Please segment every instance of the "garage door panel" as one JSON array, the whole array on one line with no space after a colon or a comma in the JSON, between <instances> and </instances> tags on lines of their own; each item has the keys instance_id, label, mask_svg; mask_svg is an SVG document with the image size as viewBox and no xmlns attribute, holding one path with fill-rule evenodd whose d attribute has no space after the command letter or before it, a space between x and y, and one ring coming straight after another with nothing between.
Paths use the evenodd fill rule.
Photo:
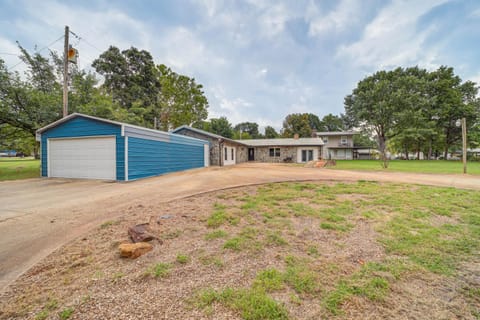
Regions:
<instances>
[{"instance_id":1,"label":"garage door panel","mask_svg":"<svg viewBox=\"0 0 480 320\"><path fill-rule=\"evenodd\" d=\"M79 178L89 178L98 179L115 180L116 176L116 164L115 137L99 137L97 138L63 139L53 139L49 140L49 177Z\"/></svg>"}]
</instances>

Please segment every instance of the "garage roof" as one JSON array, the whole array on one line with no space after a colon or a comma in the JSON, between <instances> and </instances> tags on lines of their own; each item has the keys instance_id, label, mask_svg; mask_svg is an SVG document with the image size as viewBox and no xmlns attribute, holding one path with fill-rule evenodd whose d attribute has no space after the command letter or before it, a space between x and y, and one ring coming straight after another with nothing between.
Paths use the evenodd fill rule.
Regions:
<instances>
[{"instance_id":1,"label":"garage roof","mask_svg":"<svg viewBox=\"0 0 480 320\"><path fill-rule=\"evenodd\" d=\"M124 136L125 128L130 128L143 131L148 132L150 136L160 136L167 137L171 135L175 136L179 136L179 135L162 131L129 124L127 123L119 122L96 117L79 113L73 113L56 121L46 126L41 128L36 131L37 137L36 137L39 142L39 136L44 132L59 125L68 121L76 117L81 117L101 122L117 125L121 127L122 136ZM205 141L191 137L181 135L182 138L198 141L205 142Z\"/></svg>"}]
</instances>

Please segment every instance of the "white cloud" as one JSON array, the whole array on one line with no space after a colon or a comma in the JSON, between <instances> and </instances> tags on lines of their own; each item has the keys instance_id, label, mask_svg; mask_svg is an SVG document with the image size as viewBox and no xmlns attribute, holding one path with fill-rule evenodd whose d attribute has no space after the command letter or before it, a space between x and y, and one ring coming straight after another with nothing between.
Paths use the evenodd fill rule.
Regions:
<instances>
[{"instance_id":1,"label":"white cloud","mask_svg":"<svg viewBox=\"0 0 480 320\"><path fill-rule=\"evenodd\" d=\"M103 10L96 10L83 7L72 6L53 0L46 0L39 2L24 1L23 5L24 11L29 14L16 19L15 26L19 33L26 34L35 43L41 46L63 34L64 26L68 25L72 31L85 40L80 42L74 36L70 35L70 44L78 45L80 67L86 67L102 52L110 45L124 49L135 46L141 49L150 49L151 37L147 27L142 21L135 20L125 13L117 9L111 8ZM63 40L49 48L62 52L63 48ZM48 39L45 35L49 35Z\"/></svg>"},{"instance_id":2,"label":"white cloud","mask_svg":"<svg viewBox=\"0 0 480 320\"><path fill-rule=\"evenodd\" d=\"M436 47L424 48L425 39L435 30L434 26L428 28L423 30L417 30L416 24L418 19L435 7L447 0L413 1L403 1L397 0L390 5L384 8L371 23L367 25L360 40L352 44L341 46L337 51L336 58L340 59L345 58L352 61L354 65L362 67L378 67L383 68L421 62L424 67L436 66Z\"/></svg>"},{"instance_id":3,"label":"white cloud","mask_svg":"<svg viewBox=\"0 0 480 320\"><path fill-rule=\"evenodd\" d=\"M21 53L16 43L14 43L7 39L0 37L0 52L8 54L0 54L0 58L4 61L6 66L10 72L18 72L22 78L27 70L26 64L21 61L19 57Z\"/></svg>"},{"instance_id":4,"label":"white cloud","mask_svg":"<svg viewBox=\"0 0 480 320\"><path fill-rule=\"evenodd\" d=\"M160 61L178 70L183 71L205 69L223 65L227 62L224 58L215 56L201 40L201 38L188 29L182 27L178 27L163 31L164 35L159 38L157 43L154 47L155 55L158 59Z\"/></svg>"},{"instance_id":5,"label":"white cloud","mask_svg":"<svg viewBox=\"0 0 480 320\"><path fill-rule=\"evenodd\" d=\"M282 33L285 27L285 23L291 18L289 12L283 4L277 4L273 6L269 6L258 18L258 21L260 26L260 30L263 36L268 37L272 37Z\"/></svg>"},{"instance_id":6,"label":"white cloud","mask_svg":"<svg viewBox=\"0 0 480 320\"><path fill-rule=\"evenodd\" d=\"M308 21L310 22L309 29L309 34L312 36L316 36L331 32L340 32L345 31L357 21L357 19L362 12L361 7L363 5L361 1L353 0L341 0L338 4L336 8L325 16L322 16L320 10L314 3L310 3L306 16Z\"/></svg>"}]
</instances>

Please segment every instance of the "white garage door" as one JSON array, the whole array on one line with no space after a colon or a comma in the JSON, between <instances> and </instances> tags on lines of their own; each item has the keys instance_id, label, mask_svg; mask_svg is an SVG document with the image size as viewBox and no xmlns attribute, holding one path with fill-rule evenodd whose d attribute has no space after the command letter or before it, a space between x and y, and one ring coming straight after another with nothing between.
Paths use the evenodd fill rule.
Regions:
<instances>
[{"instance_id":1,"label":"white garage door","mask_svg":"<svg viewBox=\"0 0 480 320\"><path fill-rule=\"evenodd\" d=\"M83 178L112 180L116 180L116 160L115 137L97 137L93 138L59 139L48 139L48 157L49 177L76 178Z\"/></svg>"}]
</instances>

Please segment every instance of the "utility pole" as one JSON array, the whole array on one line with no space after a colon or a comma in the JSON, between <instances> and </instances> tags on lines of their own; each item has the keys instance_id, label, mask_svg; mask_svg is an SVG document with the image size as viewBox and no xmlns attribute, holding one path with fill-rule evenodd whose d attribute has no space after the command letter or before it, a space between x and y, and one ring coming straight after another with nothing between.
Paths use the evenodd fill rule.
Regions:
<instances>
[{"instance_id":1,"label":"utility pole","mask_svg":"<svg viewBox=\"0 0 480 320\"><path fill-rule=\"evenodd\" d=\"M68 62L69 40L69 27L65 26L64 47L64 67L63 98L63 117L66 117L68 114Z\"/></svg>"},{"instance_id":2,"label":"utility pole","mask_svg":"<svg viewBox=\"0 0 480 320\"><path fill-rule=\"evenodd\" d=\"M463 162L463 173L466 174L467 172L467 143L466 124L466 118L462 118L461 122L462 130L462 136L463 150L463 154L462 158Z\"/></svg>"}]
</instances>

